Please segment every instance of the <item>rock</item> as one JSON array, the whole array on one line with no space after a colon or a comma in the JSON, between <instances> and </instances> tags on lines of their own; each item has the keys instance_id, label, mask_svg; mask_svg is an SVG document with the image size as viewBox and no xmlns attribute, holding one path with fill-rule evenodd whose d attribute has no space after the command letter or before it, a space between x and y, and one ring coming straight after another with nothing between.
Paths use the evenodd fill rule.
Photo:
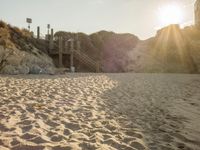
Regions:
<instances>
[{"instance_id":1,"label":"rock","mask_svg":"<svg viewBox=\"0 0 200 150\"><path fill-rule=\"evenodd\" d=\"M47 67L44 71L43 69L43 74L45 74L54 75L55 73L55 69L52 67Z\"/></svg>"},{"instance_id":2,"label":"rock","mask_svg":"<svg viewBox=\"0 0 200 150\"><path fill-rule=\"evenodd\" d=\"M1 30L0 31L0 70L1 68L0 73L13 75L14 74L29 74L27 73L36 74L54 74L54 70L53 68L55 67L52 60L45 51L46 47L46 44L38 42L36 43L35 39L33 38L32 37L29 31L19 29L19 28L11 26L7 24L2 21L0 21Z\"/></svg>"},{"instance_id":3,"label":"rock","mask_svg":"<svg viewBox=\"0 0 200 150\"><path fill-rule=\"evenodd\" d=\"M45 67L41 68L40 66L35 65L31 67L29 73L32 74L52 74L50 75L55 74L55 69L52 67Z\"/></svg>"},{"instance_id":4,"label":"rock","mask_svg":"<svg viewBox=\"0 0 200 150\"><path fill-rule=\"evenodd\" d=\"M29 70L30 71L28 67L26 65L22 65L16 68L19 72L19 74L29 74Z\"/></svg>"},{"instance_id":5,"label":"rock","mask_svg":"<svg viewBox=\"0 0 200 150\"><path fill-rule=\"evenodd\" d=\"M40 66L34 65L31 67L30 66L30 70L29 73L32 74L41 74L42 72L42 68L38 67Z\"/></svg>"},{"instance_id":6,"label":"rock","mask_svg":"<svg viewBox=\"0 0 200 150\"><path fill-rule=\"evenodd\" d=\"M10 65L6 65L1 71L2 75L3 74L15 75L19 74L19 72L16 68L15 66Z\"/></svg>"}]
</instances>

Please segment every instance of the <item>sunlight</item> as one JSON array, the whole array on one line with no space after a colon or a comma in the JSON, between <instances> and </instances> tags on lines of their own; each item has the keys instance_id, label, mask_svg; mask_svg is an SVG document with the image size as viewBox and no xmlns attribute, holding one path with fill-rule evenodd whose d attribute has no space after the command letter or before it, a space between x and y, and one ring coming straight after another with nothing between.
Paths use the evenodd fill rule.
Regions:
<instances>
[{"instance_id":1,"label":"sunlight","mask_svg":"<svg viewBox=\"0 0 200 150\"><path fill-rule=\"evenodd\" d=\"M163 26L161 27L166 26L170 24L181 24L183 17L183 12L181 8L178 4L168 4L170 5L166 5L160 8L159 9L158 14L160 22L160 25Z\"/></svg>"}]
</instances>

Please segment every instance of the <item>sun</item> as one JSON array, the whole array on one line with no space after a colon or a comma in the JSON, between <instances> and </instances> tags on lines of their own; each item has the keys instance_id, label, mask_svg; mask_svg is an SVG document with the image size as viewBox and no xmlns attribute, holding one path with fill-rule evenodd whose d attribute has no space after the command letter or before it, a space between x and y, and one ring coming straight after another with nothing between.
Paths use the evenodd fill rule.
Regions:
<instances>
[{"instance_id":1,"label":"sun","mask_svg":"<svg viewBox=\"0 0 200 150\"><path fill-rule=\"evenodd\" d=\"M166 26L172 24L181 24L183 17L183 12L180 6L181 5L175 4L170 4L159 8L158 14L161 26Z\"/></svg>"}]
</instances>

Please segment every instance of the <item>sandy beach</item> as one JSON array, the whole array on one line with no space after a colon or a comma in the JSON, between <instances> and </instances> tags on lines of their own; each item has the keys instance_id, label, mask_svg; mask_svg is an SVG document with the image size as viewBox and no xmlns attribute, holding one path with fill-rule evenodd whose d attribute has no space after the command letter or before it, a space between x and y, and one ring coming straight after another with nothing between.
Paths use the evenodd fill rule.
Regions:
<instances>
[{"instance_id":1,"label":"sandy beach","mask_svg":"<svg viewBox=\"0 0 200 150\"><path fill-rule=\"evenodd\" d=\"M35 76L31 75L25 76L0 76L0 150L97 150L188 150L200 150L200 75L174 74L134 74L130 73L124 74L80 74L69 74L61 76Z\"/></svg>"}]
</instances>

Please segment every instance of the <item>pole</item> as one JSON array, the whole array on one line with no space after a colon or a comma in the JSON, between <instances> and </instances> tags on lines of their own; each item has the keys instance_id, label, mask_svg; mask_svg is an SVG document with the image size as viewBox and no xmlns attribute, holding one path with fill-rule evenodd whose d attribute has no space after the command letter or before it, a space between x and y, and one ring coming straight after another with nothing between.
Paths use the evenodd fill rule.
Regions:
<instances>
[{"instance_id":1,"label":"pole","mask_svg":"<svg viewBox=\"0 0 200 150\"><path fill-rule=\"evenodd\" d=\"M28 28L30 33L30 23L28 23Z\"/></svg>"},{"instance_id":2,"label":"pole","mask_svg":"<svg viewBox=\"0 0 200 150\"><path fill-rule=\"evenodd\" d=\"M54 40L53 42L54 33L53 29L51 29L51 33L50 38L49 46L50 52L54 47Z\"/></svg>"},{"instance_id":3,"label":"pole","mask_svg":"<svg viewBox=\"0 0 200 150\"><path fill-rule=\"evenodd\" d=\"M38 25L37 30L37 39L40 39L40 27Z\"/></svg>"},{"instance_id":4,"label":"pole","mask_svg":"<svg viewBox=\"0 0 200 150\"><path fill-rule=\"evenodd\" d=\"M50 36L48 35L50 35L49 31L50 27L50 24L47 24L47 34L48 40L50 40Z\"/></svg>"},{"instance_id":5,"label":"pole","mask_svg":"<svg viewBox=\"0 0 200 150\"><path fill-rule=\"evenodd\" d=\"M70 42L71 43L70 46L70 68L73 73L74 62L74 58L73 54L74 48L74 41L72 38Z\"/></svg>"},{"instance_id":6,"label":"pole","mask_svg":"<svg viewBox=\"0 0 200 150\"><path fill-rule=\"evenodd\" d=\"M59 37L59 66L60 68L63 67L62 60L62 55L63 48L62 44L63 46L63 41L62 37Z\"/></svg>"},{"instance_id":7,"label":"pole","mask_svg":"<svg viewBox=\"0 0 200 150\"><path fill-rule=\"evenodd\" d=\"M78 40L78 36L77 38L77 44L76 42L77 46L77 51L79 54L80 55L81 48L80 47L80 41ZM80 68L80 62L81 64L80 59L78 59L78 60L77 64L78 62L77 69L78 71Z\"/></svg>"}]
</instances>

